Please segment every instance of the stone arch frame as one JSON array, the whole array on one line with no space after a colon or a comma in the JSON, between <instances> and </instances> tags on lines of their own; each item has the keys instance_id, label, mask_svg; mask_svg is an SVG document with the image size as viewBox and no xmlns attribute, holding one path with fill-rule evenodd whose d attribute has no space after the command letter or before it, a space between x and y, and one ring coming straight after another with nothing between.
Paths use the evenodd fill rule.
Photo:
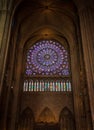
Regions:
<instances>
[{"instance_id":1,"label":"stone arch frame","mask_svg":"<svg viewBox=\"0 0 94 130\"><path fill-rule=\"evenodd\" d=\"M33 129L31 130L35 129L34 128L35 121L33 112L30 107L26 107L22 112L20 115L19 119L18 130L23 130L25 128L29 130Z\"/></svg>"},{"instance_id":2,"label":"stone arch frame","mask_svg":"<svg viewBox=\"0 0 94 130\"><path fill-rule=\"evenodd\" d=\"M66 107L65 107L61 110L59 120L60 127L60 130L66 129L67 130L75 130L76 129L75 126L75 122L74 117L71 111Z\"/></svg>"},{"instance_id":3,"label":"stone arch frame","mask_svg":"<svg viewBox=\"0 0 94 130\"><path fill-rule=\"evenodd\" d=\"M44 107L40 114L39 113L38 122L47 123L55 123L56 122L54 113L52 111L49 107ZM49 117L50 117L50 118L49 119Z\"/></svg>"},{"instance_id":4,"label":"stone arch frame","mask_svg":"<svg viewBox=\"0 0 94 130\"><path fill-rule=\"evenodd\" d=\"M72 44L74 44L70 48L71 53L74 51L74 48L75 48L75 53L77 53L77 51L76 51L76 45L74 45L75 42L74 38L75 39L74 37L73 38L70 38L68 40L69 43L71 43L69 41L71 41ZM22 55L23 55L23 47L19 47L19 50L20 50L20 54L19 54L19 60L18 60L18 64L23 64L21 63L22 62ZM77 54L74 55L72 54L73 58L70 59L75 59L76 60L78 58L74 56L77 56ZM20 78L18 79L19 75L21 75L21 74L18 74L17 79L18 79L18 84L19 84L19 80ZM72 62L71 65L74 66L76 64L71 61ZM60 39L60 41L62 41L62 38L57 38ZM16 70L19 71L19 72L16 73L20 73L19 69ZM77 86L77 82L76 85L73 85L73 86ZM79 79L77 75L77 80ZM16 84L15 86L20 86ZM72 68L75 68L77 70L77 68L73 67ZM34 42L35 40L33 40ZM19 66L20 68L21 66ZM62 36L62 33L61 33ZM22 41L23 42L24 40ZM20 55L20 54L22 54ZM25 42L24 43L25 43ZM73 46L73 47L72 47ZM74 57L75 57L75 58ZM77 61L76 61L77 62ZM77 64L77 63L76 63ZM17 65L18 66L18 65ZM78 67L79 68L79 67ZM74 69L73 69L74 70ZM78 73L78 72L77 72ZM77 74L78 75L78 74ZM78 82L79 82L79 81ZM74 83L75 84L75 83ZM77 104L76 105L77 105Z\"/></svg>"},{"instance_id":5,"label":"stone arch frame","mask_svg":"<svg viewBox=\"0 0 94 130\"><path fill-rule=\"evenodd\" d=\"M29 107L27 107L22 111L20 116L23 118L27 117L32 118L33 118L33 121L34 119L35 121L34 116L32 109Z\"/></svg>"},{"instance_id":6,"label":"stone arch frame","mask_svg":"<svg viewBox=\"0 0 94 130\"><path fill-rule=\"evenodd\" d=\"M75 88L76 90L74 90L74 88L73 88L73 93L75 93L75 91L76 91L77 94L79 98L79 93L77 92L77 88L78 88L79 91L79 88L78 87L79 87L79 84L80 83L79 80L80 80L79 78L80 78L79 72L80 73L80 68L79 68L79 64L77 60L77 57L76 57L77 56L77 51L75 50L75 53L76 55L75 56L73 54L71 54L72 56L71 59L74 59L74 61L71 60L72 69L71 70L73 74L74 68L75 68L75 70L78 74L76 74L77 77L76 77L77 78L76 81L74 80L75 79L75 76L72 75L73 77L72 77L73 86L76 86L76 88ZM74 107L77 107L73 109L79 109L78 105L79 103L76 101L77 100L77 98L75 99ZM73 67L75 65L75 61L78 66L77 68L79 68L78 70L76 71L76 68L75 67ZM73 48L70 48L71 51L70 53L74 51L74 48L76 49L76 47ZM19 59L19 62L21 62L22 61L22 58L21 55L20 56L21 59ZM75 113L77 113L79 115L78 112L75 110ZM21 51L23 56L23 51ZM61 42L61 38L59 38ZM74 98L75 98L75 95L74 95ZM22 48L20 48L22 50ZM79 75L78 77L77 75ZM78 110L79 112L81 112ZM79 83L76 82L79 82ZM77 124L78 125L79 123ZM77 115L75 117L77 116ZM73 40L73 39L72 39ZM35 41L35 40L34 40ZM19 71L19 70L18 70ZM78 86L78 87L77 87ZM79 101L79 100L78 101ZM76 106L77 105L77 106ZM77 119L78 120L78 119Z\"/></svg>"}]
</instances>

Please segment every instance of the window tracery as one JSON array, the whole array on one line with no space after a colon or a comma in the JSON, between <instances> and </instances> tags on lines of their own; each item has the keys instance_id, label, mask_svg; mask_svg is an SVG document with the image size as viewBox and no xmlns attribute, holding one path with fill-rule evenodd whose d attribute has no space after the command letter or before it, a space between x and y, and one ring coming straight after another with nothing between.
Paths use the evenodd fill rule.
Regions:
<instances>
[{"instance_id":1,"label":"window tracery","mask_svg":"<svg viewBox=\"0 0 94 130\"><path fill-rule=\"evenodd\" d=\"M26 75L30 76L31 75L37 75L35 74L42 75L61 75L68 76L70 74L68 58L68 53L66 49L60 44L57 42L50 40L45 40L38 42L30 48L27 54L26 67Z\"/></svg>"},{"instance_id":2,"label":"window tracery","mask_svg":"<svg viewBox=\"0 0 94 130\"><path fill-rule=\"evenodd\" d=\"M23 91L62 91L66 92L67 91L71 91L71 82L69 78L70 76L70 69L69 58L69 54L66 48L59 43L55 41L51 40L43 40L34 44L28 51L26 57L26 66L25 73L26 77L29 77L29 79L25 79L24 82L23 87ZM60 75L62 77L68 77L65 79L59 79ZM46 76L46 78L50 77L50 79L44 79L43 77ZM42 78L41 79L37 78L37 76L39 77L41 76ZM52 79L52 77L54 77L56 76L55 80ZM33 78L32 77L36 77L33 81Z\"/></svg>"}]
</instances>

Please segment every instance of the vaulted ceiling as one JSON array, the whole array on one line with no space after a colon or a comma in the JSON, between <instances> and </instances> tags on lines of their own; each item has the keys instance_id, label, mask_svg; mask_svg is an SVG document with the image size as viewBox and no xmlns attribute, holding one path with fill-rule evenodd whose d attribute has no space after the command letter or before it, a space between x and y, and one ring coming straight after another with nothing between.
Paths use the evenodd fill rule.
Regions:
<instances>
[{"instance_id":1,"label":"vaulted ceiling","mask_svg":"<svg viewBox=\"0 0 94 130\"><path fill-rule=\"evenodd\" d=\"M30 40L35 38L37 40L45 38L46 39L58 39L58 37L62 37L63 41L65 39L67 40L72 38L75 33L76 29L77 25L78 27L78 22L77 11L75 6L73 2L69 0L32 0L23 0L19 5L16 11L15 12L13 26L15 27L12 29L16 30L14 32L18 34L20 38L21 47L22 46L24 46Z\"/></svg>"}]
</instances>

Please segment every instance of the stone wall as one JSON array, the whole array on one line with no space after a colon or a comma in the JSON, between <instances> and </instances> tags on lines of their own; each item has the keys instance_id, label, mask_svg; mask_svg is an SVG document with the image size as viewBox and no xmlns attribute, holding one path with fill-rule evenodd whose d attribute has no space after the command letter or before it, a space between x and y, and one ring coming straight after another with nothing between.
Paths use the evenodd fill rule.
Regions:
<instances>
[{"instance_id":1,"label":"stone wall","mask_svg":"<svg viewBox=\"0 0 94 130\"><path fill-rule=\"evenodd\" d=\"M38 122L39 116L43 110L47 107L52 111L55 117L57 123L59 121L59 117L61 112L64 107L67 107L72 113L73 111L73 103L72 92L66 92L68 93L64 92L24 92L22 96L21 107L21 112L23 112L27 107L31 108L34 114L35 120L36 121Z\"/></svg>"}]
</instances>

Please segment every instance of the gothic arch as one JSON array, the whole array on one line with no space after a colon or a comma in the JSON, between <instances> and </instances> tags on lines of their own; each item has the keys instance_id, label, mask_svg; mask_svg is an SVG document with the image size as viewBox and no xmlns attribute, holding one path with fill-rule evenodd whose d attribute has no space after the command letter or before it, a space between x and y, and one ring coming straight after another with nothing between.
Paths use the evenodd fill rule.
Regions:
<instances>
[{"instance_id":1,"label":"gothic arch","mask_svg":"<svg viewBox=\"0 0 94 130\"><path fill-rule=\"evenodd\" d=\"M64 107L61 112L60 115L59 121L60 125L60 130L65 130L63 129L70 130L75 130L75 124L73 115L71 111L66 107Z\"/></svg>"},{"instance_id":2,"label":"gothic arch","mask_svg":"<svg viewBox=\"0 0 94 130\"><path fill-rule=\"evenodd\" d=\"M27 107L24 111L23 109L22 115L21 113L19 120L21 121L19 121L18 130L28 129L29 130L33 130L34 128L34 116L32 111L31 108Z\"/></svg>"},{"instance_id":3,"label":"gothic arch","mask_svg":"<svg viewBox=\"0 0 94 130\"><path fill-rule=\"evenodd\" d=\"M16 81L14 86L16 87L13 89L17 89L15 88L21 86L19 85L20 83L20 79L22 75L21 74L22 72L18 70L21 70L22 68L22 62L23 58L22 60L23 56L22 57L23 53L23 48L21 48L22 46L19 47L19 41L17 40L19 40L16 36L14 39L15 51L16 49L16 45L17 43L15 42L18 42L18 48L17 46L18 52L17 50L16 54L18 58L18 60L15 66L16 66L15 75L15 79L16 77L17 83ZM71 38L73 40L70 40L70 43L74 45L75 43L74 39L73 38L75 37ZM72 54L73 57L71 58L74 60L78 57L76 57L77 55L76 54L74 55ZM75 51L75 54L76 52L76 48L74 51L74 48L72 48L71 52ZM64 34L67 30L65 28L66 31L64 31ZM58 34L55 38L57 39ZM22 38L21 36L23 42L24 40L23 41L24 37ZM22 44L22 42L20 41L21 46ZM31 36L34 36L32 34L31 32ZM38 40L40 38L38 37L37 37ZM39 36L39 32L38 30L38 34ZM17 37L18 35L18 34L16 35ZM68 39L68 37L65 38ZM59 40L62 41L62 39ZM16 32L17 34L17 29ZM40 37L43 38L45 37ZM76 62L77 62L77 61L73 61ZM74 62L73 65L75 64ZM36 37L34 38L36 39ZM74 86L76 86L75 84ZM54 25L53 24L53 26L54 26ZM17 27L18 27L18 26L17 25ZM19 35L20 35L21 34L19 34ZM61 33L61 35L62 35L62 34ZM68 34L68 36L69 36L69 35ZM21 40L21 39L20 38L20 40ZM26 38L26 40L27 40L27 39ZM75 59L74 57L75 56ZM14 58L15 58L15 57L14 56ZM78 63L76 63L76 64L77 64ZM73 68L74 70L74 67ZM75 67L75 69L76 69L76 68ZM77 78L78 80L78 77ZM19 89L20 89L20 88L19 87ZM16 105L17 105L17 104L16 103Z\"/></svg>"},{"instance_id":4,"label":"gothic arch","mask_svg":"<svg viewBox=\"0 0 94 130\"><path fill-rule=\"evenodd\" d=\"M21 114L21 117L24 118L29 118L27 117L32 118L33 118L34 121L34 115L32 109L30 107L26 107Z\"/></svg>"},{"instance_id":5,"label":"gothic arch","mask_svg":"<svg viewBox=\"0 0 94 130\"><path fill-rule=\"evenodd\" d=\"M49 107L45 107L40 114L38 120L38 122L49 123L55 123L56 122L55 117L55 116L52 111Z\"/></svg>"}]
</instances>

